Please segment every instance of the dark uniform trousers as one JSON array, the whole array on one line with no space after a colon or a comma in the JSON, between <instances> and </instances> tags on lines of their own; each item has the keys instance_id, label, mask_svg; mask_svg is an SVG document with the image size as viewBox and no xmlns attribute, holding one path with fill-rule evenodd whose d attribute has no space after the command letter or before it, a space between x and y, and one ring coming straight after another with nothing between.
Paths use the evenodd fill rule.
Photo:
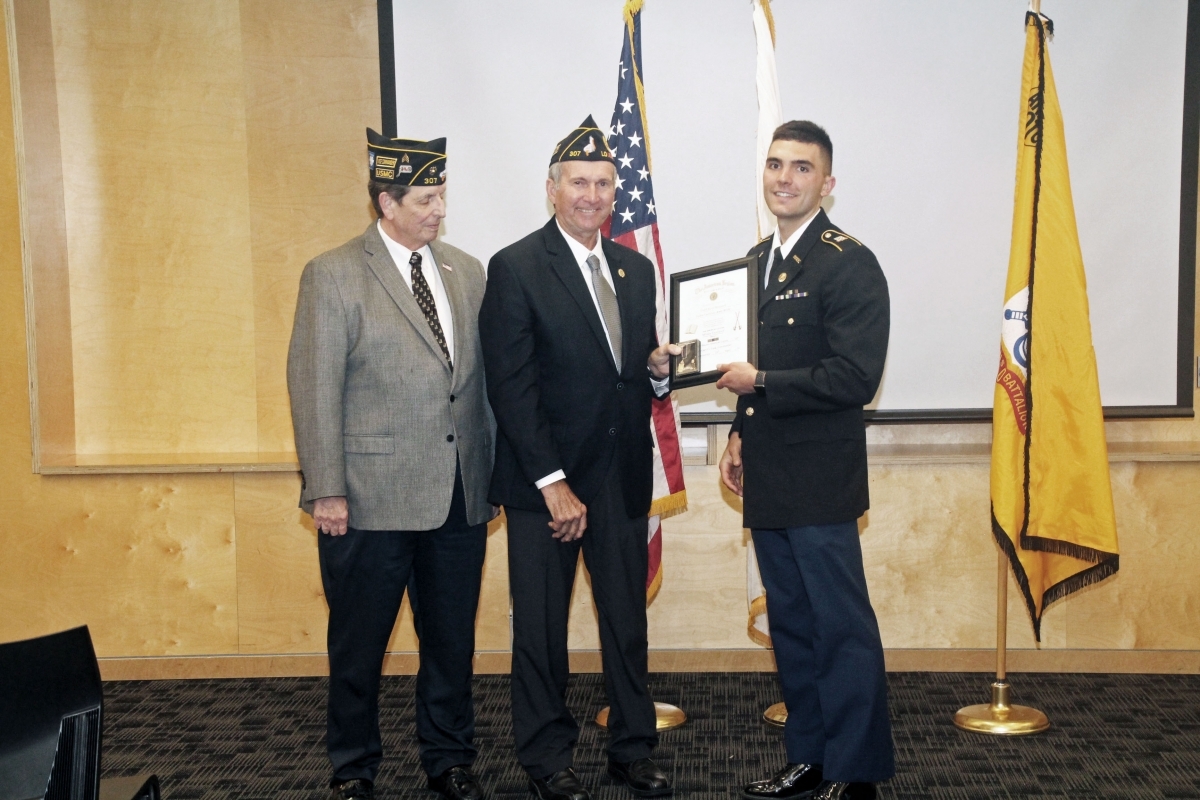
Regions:
<instances>
[{"instance_id":1,"label":"dark uniform trousers","mask_svg":"<svg viewBox=\"0 0 1200 800\"><path fill-rule=\"evenodd\" d=\"M449 516L440 528L427 531L382 531L349 529L345 536L318 535L322 581L330 611L328 638L330 668L327 743L336 783L360 777L374 781L383 755L379 727L378 694L383 658L408 584L418 633L420 665L416 683L416 726L422 768L433 777L453 766L472 764L477 752L473 744L474 716L471 689L474 630L486 544L487 524L468 525L461 473L457 468Z\"/></svg>"},{"instance_id":2,"label":"dark uniform trousers","mask_svg":"<svg viewBox=\"0 0 1200 800\"><path fill-rule=\"evenodd\" d=\"M850 522L779 529L752 529L752 534L766 594L770 632L788 715L784 734L789 763L822 764L826 780L879 782L894 776L894 755L887 701L887 688L883 652L877 621L868 597L857 524Z\"/></svg>"},{"instance_id":3,"label":"dark uniform trousers","mask_svg":"<svg viewBox=\"0 0 1200 800\"><path fill-rule=\"evenodd\" d=\"M507 508L510 583L513 606L513 654L511 684L514 736L518 761L533 778L543 778L572 766L572 752L580 729L565 702L568 675L567 632L570 601L580 550L591 577L592 591L598 613L605 688L610 707L608 753L613 760L625 762L649 756L657 741L655 710L648 691L646 600L647 548L647 516L627 517L617 468L618 458L614 456L602 489L587 505L587 528L582 538L565 544L552 537L549 513Z\"/></svg>"}]
</instances>

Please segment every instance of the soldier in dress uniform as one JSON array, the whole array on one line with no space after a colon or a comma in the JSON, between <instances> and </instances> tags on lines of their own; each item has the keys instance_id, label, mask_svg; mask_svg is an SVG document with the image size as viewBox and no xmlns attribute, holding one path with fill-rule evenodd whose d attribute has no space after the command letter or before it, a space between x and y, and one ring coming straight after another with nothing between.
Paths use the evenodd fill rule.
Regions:
<instances>
[{"instance_id":1,"label":"soldier in dress uniform","mask_svg":"<svg viewBox=\"0 0 1200 800\"><path fill-rule=\"evenodd\" d=\"M778 219L778 229L749 252L759 260L759 366L743 362L719 365L724 374L716 385L739 395L736 415L720 465L723 484L744 499L744 525L751 530L766 594L770 631L788 716L785 729L787 764L778 774L744 787L742 796L751 800L872 800L876 783L894 775L894 763L882 645L865 580L857 520L868 509L868 477L863 406L873 399L882 378L889 334L889 299L886 280L872 251L832 224L819 204L834 188L831 141L823 129L810 121L790 121L776 129L763 170L765 202Z\"/></svg>"}]
</instances>

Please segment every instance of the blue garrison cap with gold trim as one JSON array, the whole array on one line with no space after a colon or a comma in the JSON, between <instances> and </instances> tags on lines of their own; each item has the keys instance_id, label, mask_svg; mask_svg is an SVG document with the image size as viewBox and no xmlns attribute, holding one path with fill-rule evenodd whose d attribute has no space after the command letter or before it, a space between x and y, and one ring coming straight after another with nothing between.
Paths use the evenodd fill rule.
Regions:
<instances>
[{"instance_id":1,"label":"blue garrison cap with gold trim","mask_svg":"<svg viewBox=\"0 0 1200 800\"><path fill-rule=\"evenodd\" d=\"M369 177L377 182L411 186L431 186L443 184L445 180L446 154L446 141L445 137L426 142L407 139L393 139L383 136L368 127L367 132L369 167Z\"/></svg>"},{"instance_id":2,"label":"blue garrison cap with gold trim","mask_svg":"<svg viewBox=\"0 0 1200 800\"><path fill-rule=\"evenodd\" d=\"M605 135L597 126L590 114L573 132L557 144L551 157L550 164L574 160L615 162L608 145Z\"/></svg>"}]
</instances>

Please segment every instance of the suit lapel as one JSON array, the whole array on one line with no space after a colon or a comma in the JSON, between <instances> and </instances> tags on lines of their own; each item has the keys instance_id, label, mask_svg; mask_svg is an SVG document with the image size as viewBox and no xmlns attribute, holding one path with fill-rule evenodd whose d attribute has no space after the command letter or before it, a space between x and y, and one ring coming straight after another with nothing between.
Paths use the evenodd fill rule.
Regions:
<instances>
[{"instance_id":1,"label":"suit lapel","mask_svg":"<svg viewBox=\"0 0 1200 800\"><path fill-rule=\"evenodd\" d=\"M757 258L757 269L756 273L758 284L760 307L764 304L765 287L768 277L767 272L773 238L770 238L756 245L755 251Z\"/></svg>"},{"instance_id":2,"label":"suit lapel","mask_svg":"<svg viewBox=\"0 0 1200 800\"><path fill-rule=\"evenodd\" d=\"M463 278L460 266L447 259L446 251L441 247L439 242L436 240L430 243L430 248L438 265L438 271L451 307L455 346L454 361L456 366L451 388L456 388L458 377L462 372L460 368L463 364L469 349L464 345L467 341L467 302L462 282Z\"/></svg>"},{"instance_id":3,"label":"suit lapel","mask_svg":"<svg viewBox=\"0 0 1200 800\"><path fill-rule=\"evenodd\" d=\"M372 223L367 229L364 239L364 250L368 266L404 315L430 348L448 369L440 347L435 339L427 321L412 293L400 275L398 268L383 242L376 223ZM455 313L456 321L459 315Z\"/></svg>"},{"instance_id":4,"label":"suit lapel","mask_svg":"<svg viewBox=\"0 0 1200 800\"><path fill-rule=\"evenodd\" d=\"M782 292L802 274L804 260L814 245L819 241L821 233L830 227L828 218L823 210L819 210L817 214L811 221L790 252L784 255L784 266L772 265L772 278L760 295L760 309ZM767 243L767 252L770 253L770 242Z\"/></svg>"},{"instance_id":5,"label":"suit lapel","mask_svg":"<svg viewBox=\"0 0 1200 800\"><path fill-rule=\"evenodd\" d=\"M574 299L597 340L607 356L615 372L616 368L609 341L600 320L598 311L583 277L582 271L558 228L556 221L553 217L544 229L544 238L552 268ZM622 305L618 294L619 309ZM624 316L622 311L622 323L624 326ZM607 259L608 253L606 249L605 254Z\"/></svg>"}]
</instances>

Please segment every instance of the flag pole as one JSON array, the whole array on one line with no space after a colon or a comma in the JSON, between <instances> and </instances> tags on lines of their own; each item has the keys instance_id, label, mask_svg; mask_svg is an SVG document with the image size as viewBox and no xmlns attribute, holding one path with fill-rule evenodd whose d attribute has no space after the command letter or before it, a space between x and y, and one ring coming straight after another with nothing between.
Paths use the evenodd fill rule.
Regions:
<instances>
[{"instance_id":1,"label":"flag pole","mask_svg":"<svg viewBox=\"0 0 1200 800\"><path fill-rule=\"evenodd\" d=\"M1024 735L1042 732L1050 726L1046 715L1034 708L1010 704L1010 688L1006 674L1007 593L1009 565L1005 553L997 547L998 555L997 621L997 666L996 679L991 688L992 703L968 706L959 710L954 717L954 724L963 730L994 735Z\"/></svg>"},{"instance_id":2,"label":"flag pole","mask_svg":"<svg viewBox=\"0 0 1200 800\"><path fill-rule=\"evenodd\" d=\"M656 323L661 343L668 340L667 312L663 292L666 281L652 194L649 135L641 73L640 15L645 0L626 0L622 11L625 27L620 65L618 94L608 138L612 152L625 170L638 171L638 160L645 158L641 174L647 194L638 209L647 209L650 216L639 217L637 213L622 214L620 223L615 224L616 208L602 230L603 235L648 257L657 269ZM656 497L649 515L648 546L653 543L662 551L661 517L686 510L686 492L683 485L682 456L678 446L678 418L672 399L663 404L656 403L652 410L651 431L655 438L656 458L666 479L665 494ZM687 715L680 707L655 701L656 730L661 732L681 727L687 720ZM648 567L647 586L647 606L656 595L662 579L661 561L651 557ZM669 449L679 457L673 462L679 484L672 489L671 469L660 453ZM595 723L607 730L610 709L607 705L596 714ZM631 134L636 138L638 125L641 129L642 147L632 151L624 142L631 142L637 148L637 141L628 138ZM675 437L672 445L663 444L663 432ZM656 496L660 487L656 477Z\"/></svg>"}]
</instances>

